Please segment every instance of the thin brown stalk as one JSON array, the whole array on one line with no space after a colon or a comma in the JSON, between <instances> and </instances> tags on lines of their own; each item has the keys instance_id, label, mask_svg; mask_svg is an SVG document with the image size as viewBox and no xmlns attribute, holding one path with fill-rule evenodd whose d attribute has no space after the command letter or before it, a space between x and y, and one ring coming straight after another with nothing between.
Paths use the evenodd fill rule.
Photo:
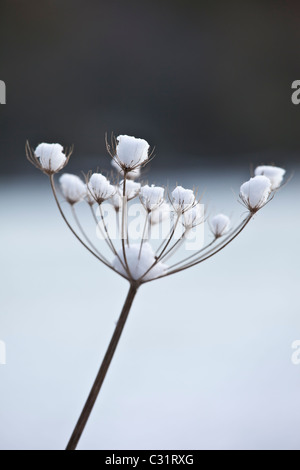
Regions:
<instances>
[{"instance_id":1,"label":"thin brown stalk","mask_svg":"<svg viewBox=\"0 0 300 470\"><path fill-rule=\"evenodd\" d=\"M108 371L110 365L117 347L123 330L131 308L134 299L138 289L138 285L134 284L131 284L121 313L111 340L101 365L98 373L84 407L75 427L66 449L68 451L76 450L79 441L85 428L100 391Z\"/></svg>"}]
</instances>

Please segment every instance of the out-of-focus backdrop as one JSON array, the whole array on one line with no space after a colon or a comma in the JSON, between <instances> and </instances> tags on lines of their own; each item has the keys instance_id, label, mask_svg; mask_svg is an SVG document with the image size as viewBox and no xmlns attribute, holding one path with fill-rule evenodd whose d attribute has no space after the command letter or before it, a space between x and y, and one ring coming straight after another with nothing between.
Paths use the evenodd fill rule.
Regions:
<instances>
[{"instance_id":1,"label":"out-of-focus backdrop","mask_svg":"<svg viewBox=\"0 0 300 470\"><path fill-rule=\"evenodd\" d=\"M259 215L235 243L219 256L190 271L141 288L102 391L80 444L80 449L299 449L300 391L300 365L292 364L292 342L300 339L299 264L299 151L300 107L291 103L292 82L300 78L300 4L294 0L205 2L158 1L2 1L0 20L0 79L6 83L7 104L0 106L0 166L1 258L0 341L6 342L7 365L0 365L0 449L63 449L79 414L107 346L126 293L126 283L97 264L70 235L60 219L47 185L47 178L30 166L23 155L27 137L34 146L42 141L76 144L68 172L111 167L105 155L104 135L106 131L143 137L156 147L156 156L147 172L147 179L161 184L198 186L211 213L223 211L238 220L243 210L235 200L240 184L249 178L249 165L273 162L296 174L292 180Z\"/></svg>"}]
</instances>

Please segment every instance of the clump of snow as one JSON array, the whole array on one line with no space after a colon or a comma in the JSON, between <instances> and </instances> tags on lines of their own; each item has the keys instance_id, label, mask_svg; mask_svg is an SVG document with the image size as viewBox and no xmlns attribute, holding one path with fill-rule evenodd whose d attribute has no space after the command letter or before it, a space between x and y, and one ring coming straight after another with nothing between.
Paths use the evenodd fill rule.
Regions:
<instances>
[{"instance_id":1,"label":"clump of snow","mask_svg":"<svg viewBox=\"0 0 300 470\"><path fill-rule=\"evenodd\" d=\"M61 169L65 164L67 160L65 155L63 152L63 146L57 143L50 144L48 143L41 143L36 147L35 151L35 155L39 158L41 166L44 170L51 171L55 172Z\"/></svg>"},{"instance_id":2,"label":"clump of snow","mask_svg":"<svg viewBox=\"0 0 300 470\"><path fill-rule=\"evenodd\" d=\"M117 138L117 146L116 151L117 155L115 161L123 168L131 170L140 165L146 162L148 159L149 144L146 140L126 135L119 135Z\"/></svg>"},{"instance_id":3,"label":"clump of snow","mask_svg":"<svg viewBox=\"0 0 300 470\"><path fill-rule=\"evenodd\" d=\"M173 190L172 195L172 202L174 209L177 213L182 213L187 210L191 208L195 203L195 196L193 191L189 189L186 189L181 186L178 186Z\"/></svg>"},{"instance_id":4,"label":"clump of snow","mask_svg":"<svg viewBox=\"0 0 300 470\"><path fill-rule=\"evenodd\" d=\"M211 230L215 237L218 238L222 236L228 232L230 225L230 221L229 217L223 214L218 214L211 219L210 224Z\"/></svg>"},{"instance_id":5,"label":"clump of snow","mask_svg":"<svg viewBox=\"0 0 300 470\"><path fill-rule=\"evenodd\" d=\"M91 177L88 184L88 189L90 193L90 194L95 200L98 204L100 204L105 200L109 199L115 192L115 187L112 185L110 183L105 176L99 173L94 173Z\"/></svg>"},{"instance_id":6,"label":"clump of snow","mask_svg":"<svg viewBox=\"0 0 300 470\"><path fill-rule=\"evenodd\" d=\"M141 188L140 193L140 199L146 210L150 211L156 209L163 202L164 198L164 188L162 187L157 186L153 185L149 186L150 185L146 185Z\"/></svg>"},{"instance_id":7,"label":"clump of snow","mask_svg":"<svg viewBox=\"0 0 300 470\"><path fill-rule=\"evenodd\" d=\"M279 167L272 166L268 166L264 165L266 166L258 166L255 170L255 174L256 176L263 175L267 177L271 182L271 187L272 191L278 189L280 186L283 180L283 178L286 172L286 170Z\"/></svg>"},{"instance_id":8,"label":"clump of snow","mask_svg":"<svg viewBox=\"0 0 300 470\"><path fill-rule=\"evenodd\" d=\"M137 280L143 276L153 264L155 261L155 253L149 243L145 242L142 247L141 254L140 251L140 244L133 244L128 247L126 245L126 257L129 269L131 276L134 280ZM153 279L165 273L167 269L166 265L160 262L158 262L145 276L143 279L144 281ZM113 267L119 272L127 277L128 277L126 270L123 266L125 263L122 249L118 250L118 255L122 262L122 264L117 256L114 259L113 263Z\"/></svg>"},{"instance_id":9,"label":"clump of snow","mask_svg":"<svg viewBox=\"0 0 300 470\"><path fill-rule=\"evenodd\" d=\"M240 196L242 200L246 206L250 211L254 212L258 210L264 206L268 199L270 195L271 191L271 183L270 179L265 176L256 176L243 184L240 189Z\"/></svg>"},{"instance_id":10,"label":"clump of snow","mask_svg":"<svg viewBox=\"0 0 300 470\"><path fill-rule=\"evenodd\" d=\"M64 173L59 179L60 184L62 193L65 198L70 204L74 204L83 200L87 193L86 185L82 181L78 176L72 174Z\"/></svg>"}]
</instances>

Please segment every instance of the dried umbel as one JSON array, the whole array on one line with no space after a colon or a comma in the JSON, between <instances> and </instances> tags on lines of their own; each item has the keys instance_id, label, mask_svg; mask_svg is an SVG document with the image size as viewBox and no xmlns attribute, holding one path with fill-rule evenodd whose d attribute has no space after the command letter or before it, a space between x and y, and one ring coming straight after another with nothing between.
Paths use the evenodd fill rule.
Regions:
<instances>
[{"instance_id":1,"label":"dried umbel","mask_svg":"<svg viewBox=\"0 0 300 470\"><path fill-rule=\"evenodd\" d=\"M60 178L61 193L71 208L77 231L68 220L59 201L54 176L65 167L69 160L71 152L65 153L62 146L58 144L39 144L35 151L26 143L26 156L36 167L49 176L52 191L59 210L68 227L84 247L103 264L130 283L129 291L114 333L89 396L66 449L71 450L76 448L102 385L118 343L133 301L139 287L143 284L178 273L204 262L225 248L243 231L255 214L271 200L281 184L285 173L280 167L262 166L256 168L254 177L240 186L240 201L246 207L247 212L243 219L236 227L232 227L229 217L223 214L218 214L210 218L206 216L194 190L177 186L170 193L162 187L151 185L142 185L134 180L140 175L141 169L151 160L150 145L143 139L123 135L112 139L111 144L107 146L113 165L122 181L112 184L106 176L100 173L88 174L85 182L75 175L63 174ZM100 248L92 243L79 220L76 210L78 203L86 204L98 229L104 236L104 240L111 253L110 259L104 255ZM191 231L197 230L207 222L210 228L211 238L206 245L197 247L188 257L183 249L181 259L172 264L171 259L175 252L185 244ZM144 218L143 228L139 242L130 240L127 224L129 202L134 200L140 205ZM171 225L167 235L156 249L151 243L152 229L163 223L167 219L171 219ZM110 204L115 212L115 222L117 230L106 223L103 213L103 204ZM99 206L100 221L96 216L95 207ZM110 233L117 233L118 237L112 237Z\"/></svg>"}]
</instances>

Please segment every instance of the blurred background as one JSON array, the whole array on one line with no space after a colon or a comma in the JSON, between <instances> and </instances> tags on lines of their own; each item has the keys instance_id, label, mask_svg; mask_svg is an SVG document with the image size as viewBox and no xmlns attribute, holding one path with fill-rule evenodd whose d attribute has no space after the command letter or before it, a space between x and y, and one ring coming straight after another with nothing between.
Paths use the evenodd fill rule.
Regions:
<instances>
[{"instance_id":1,"label":"blurred background","mask_svg":"<svg viewBox=\"0 0 300 470\"><path fill-rule=\"evenodd\" d=\"M299 141L300 107L291 102L293 80L300 80L300 4L296 0L207 2L174 0L114 1L71 0L33 1L2 0L0 22L0 78L7 86L7 104L0 106L0 152L1 262L0 339L7 345L7 366L0 365L0 449L63 449L82 407L108 343L127 291L126 283L97 264L70 236L58 215L45 178L26 161L23 149L27 138L34 147L42 141L76 145L68 172L111 167L104 148L104 132L124 133L147 139L157 153L146 176L159 184L196 186L205 191L205 201L212 212L224 211L238 220L243 210L235 200L241 183L249 178L250 165L276 163L295 177L255 219L245 233L217 258L183 274L144 286L138 295L115 358L79 448L88 449L299 449L300 390L300 367L291 364L292 342L300 338L299 301Z\"/></svg>"}]
</instances>

